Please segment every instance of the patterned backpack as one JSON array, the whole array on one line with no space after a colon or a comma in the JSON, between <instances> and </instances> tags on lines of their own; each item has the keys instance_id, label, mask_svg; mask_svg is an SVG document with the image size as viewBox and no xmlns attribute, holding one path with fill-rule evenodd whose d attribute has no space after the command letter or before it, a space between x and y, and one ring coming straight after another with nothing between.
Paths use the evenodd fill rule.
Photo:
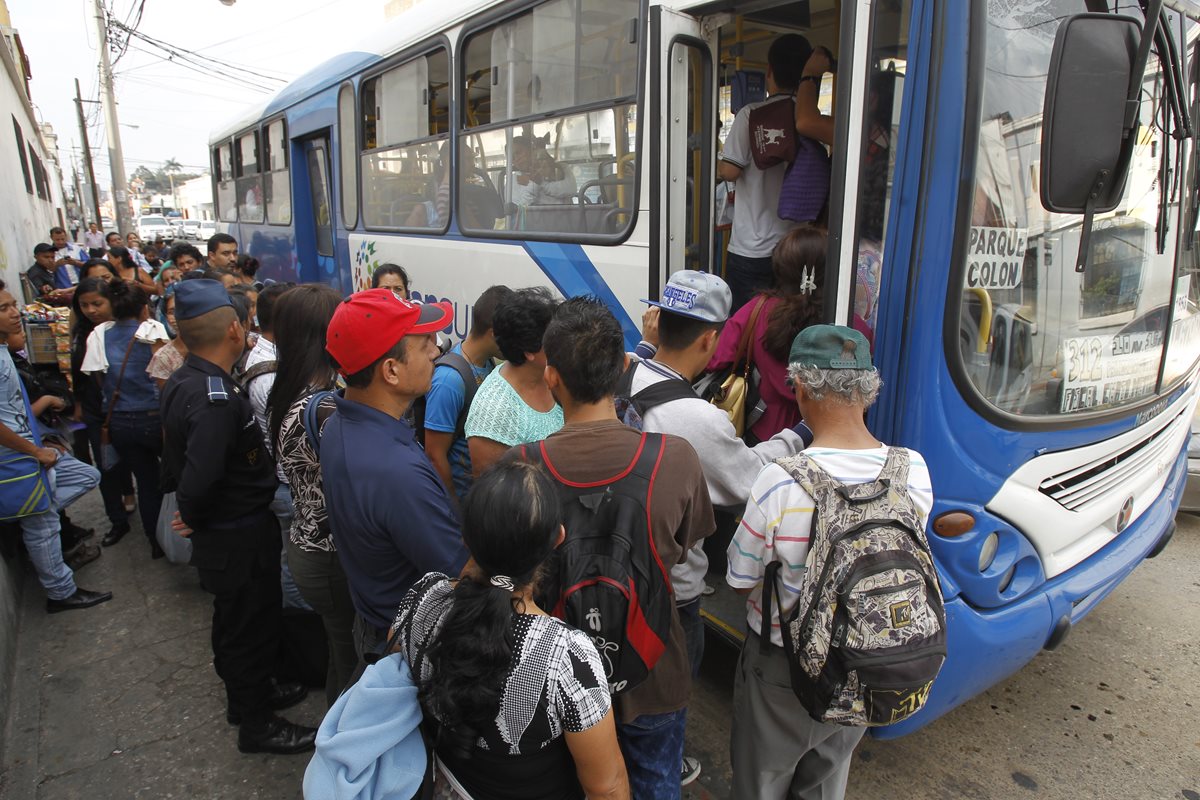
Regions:
<instances>
[{"instance_id":1,"label":"patterned backpack","mask_svg":"<svg viewBox=\"0 0 1200 800\"><path fill-rule=\"evenodd\" d=\"M921 710L947 653L943 600L922 520L908 492L909 456L905 448L891 447L878 479L870 483L849 486L836 481L803 453L777 461L813 499L815 508L809 550L796 606L780 626L794 691L813 720L850 726L880 726L898 722ZM763 598L762 648L769 647L773 601L781 601L777 576L782 563L774 561L767 568Z\"/></svg>"}]
</instances>

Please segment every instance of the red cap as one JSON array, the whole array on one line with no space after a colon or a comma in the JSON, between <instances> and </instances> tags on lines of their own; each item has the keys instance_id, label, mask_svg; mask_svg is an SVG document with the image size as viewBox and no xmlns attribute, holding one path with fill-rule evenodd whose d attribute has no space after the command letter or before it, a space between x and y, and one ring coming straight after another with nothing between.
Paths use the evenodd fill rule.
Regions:
<instances>
[{"instance_id":1,"label":"red cap","mask_svg":"<svg viewBox=\"0 0 1200 800\"><path fill-rule=\"evenodd\" d=\"M355 293L338 306L328 327L326 349L336 362L342 375L352 375L371 365L389 351L403 336L433 333L444 329L453 320L453 309L449 302L417 304L398 298L391 289L381 288Z\"/></svg>"}]
</instances>

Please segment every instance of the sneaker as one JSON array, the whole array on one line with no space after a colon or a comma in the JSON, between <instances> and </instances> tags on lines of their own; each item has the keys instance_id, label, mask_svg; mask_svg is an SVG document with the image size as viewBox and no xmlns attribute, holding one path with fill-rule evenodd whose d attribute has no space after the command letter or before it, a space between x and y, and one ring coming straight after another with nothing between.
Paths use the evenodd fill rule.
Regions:
<instances>
[{"instance_id":1,"label":"sneaker","mask_svg":"<svg viewBox=\"0 0 1200 800\"><path fill-rule=\"evenodd\" d=\"M682 760L681 775L681 786L685 786L696 780L701 773L701 764L699 760L685 755Z\"/></svg>"}]
</instances>

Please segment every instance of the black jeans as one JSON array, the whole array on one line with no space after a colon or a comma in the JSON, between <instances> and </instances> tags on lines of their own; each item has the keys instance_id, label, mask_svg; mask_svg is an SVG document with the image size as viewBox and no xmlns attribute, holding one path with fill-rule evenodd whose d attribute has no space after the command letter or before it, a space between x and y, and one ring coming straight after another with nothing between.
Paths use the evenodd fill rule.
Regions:
<instances>
[{"instance_id":1,"label":"black jeans","mask_svg":"<svg viewBox=\"0 0 1200 800\"><path fill-rule=\"evenodd\" d=\"M770 289L773 283L772 259L770 256L758 258L747 257L730 251L727 255L726 268L726 280L732 292L732 310L735 312L751 300L756 294Z\"/></svg>"},{"instance_id":2,"label":"black jeans","mask_svg":"<svg viewBox=\"0 0 1200 800\"><path fill-rule=\"evenodd\" d=\"M160 465L163 437L159 412L147 412L113 413L110 425L110 434L113 445L123 462L136 478L139 512L145 535L153 543L162 499Z\"/></svg>"},{"instance_id":3,"label":"black jeans","mask_svg":"<svg viewBox=\"0 0 1200 800\"><path fill-rule=\"evenodd\" d=\"M124 506L123 495L133 493L133 479L129 464L123 460L112 469L107 471L101 471L100 491L107 517L114 526L128 522L129 515ZM101 419L86 418L86 433L91 452L91 459L81 458L79 460L96 465L99 469L101 445Z\"/></svg>"},{"instance_id":4,"label":"black jeans","mask_svg":"<svg viewBox=\"0 0 1200 800\"><path fill-rule=\"evenodd\" d=\"M701 597L676 607L684 631L687 651L692 678L695 679L699 673L703 657L705 645L705 632L700 613Z\"/></svg>"},{"instance_id":5,"label":"black jeans","mask_svg":"<svg viewBox=\"0 0 1200 800\"><path fill-rule=\"evenodd\" d=\"M260 724L270 718L269 695L278 652L281 626L282 596L280 580L280 538L278 521L265 506L262 513L239 521L235 528L196 529L193 535L192 565L198 569L202 587L215 596L211 636L214 668L225 685L229 710L242 717L243 723Z\"/></svg>"}]
</instances>

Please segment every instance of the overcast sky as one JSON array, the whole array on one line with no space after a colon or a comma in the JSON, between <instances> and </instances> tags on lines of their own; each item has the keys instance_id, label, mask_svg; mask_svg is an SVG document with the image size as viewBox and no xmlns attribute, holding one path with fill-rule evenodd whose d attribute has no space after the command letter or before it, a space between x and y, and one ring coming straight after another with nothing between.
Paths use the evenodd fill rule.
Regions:
<instances>
[{"instance_id":1,"label":"overcast sky","mask_svg":"<svg viewBox=\"0 0 1200 800\"><path fill-rule=\"evenodd\" d=\"M383 0L238 0L232 7L215 0L146 0L138 31L156 40L272 76L291 79L343 51L349 50L383 23ZM199 171L206 166L209 131L241 113L247 106L263 102L269 94L168 61L148 43L136 41L114 67L122 141L127 173L142 164L152 169L173 157L190 171ZM92 0L7 0L13 26L19 31L32 70L32 98L44 121L50 122L58 135L65 182L70 182L71 156L80 141L74 99L74 79L79 79L85 101L99 98L98 55ZM103 116L98 105L85 103L98 183L108 187L110 180ZM142 0L106 0L117 20L131 19ZM283 87L281 82L252 77L267 87Z\"/></svg>"}]
</instances>

